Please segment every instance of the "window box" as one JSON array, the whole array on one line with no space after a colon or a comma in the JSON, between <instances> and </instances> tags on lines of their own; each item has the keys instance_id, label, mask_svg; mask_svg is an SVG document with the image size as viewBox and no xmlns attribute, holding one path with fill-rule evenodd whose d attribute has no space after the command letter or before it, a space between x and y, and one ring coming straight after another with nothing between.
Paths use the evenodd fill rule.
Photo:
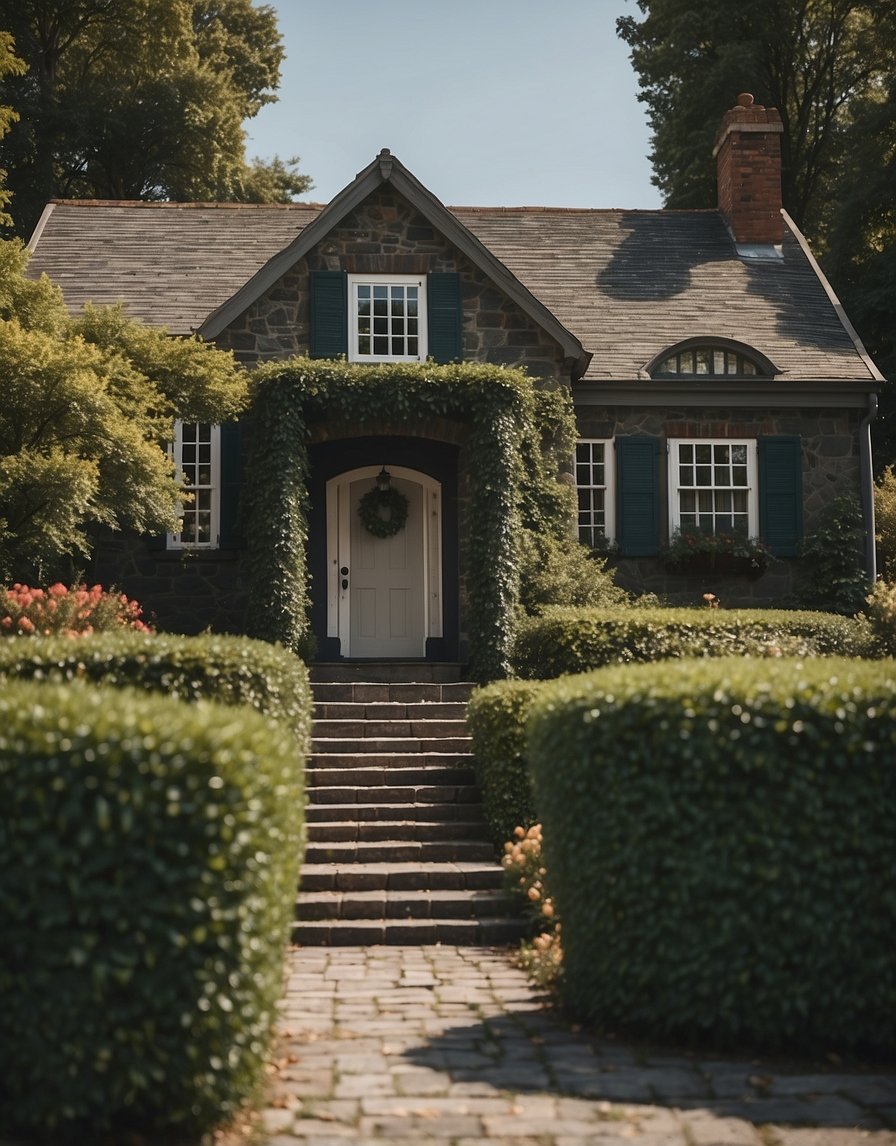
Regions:
<instances>
[{"instance_id":1,"label":"window box","mask_svg":"<svg viewBox=\"0 0 896 1146\"><path fill-rule=\"evenodd\" d=\"M698 531L677 530L668 547L663 551L662 560L668 570L679 573L710 573L746 576L749 580L756 580L766 571L770 558L770 553L767 547L759 540L732 533L705 534Z\"/></svg>"}]
</instances>

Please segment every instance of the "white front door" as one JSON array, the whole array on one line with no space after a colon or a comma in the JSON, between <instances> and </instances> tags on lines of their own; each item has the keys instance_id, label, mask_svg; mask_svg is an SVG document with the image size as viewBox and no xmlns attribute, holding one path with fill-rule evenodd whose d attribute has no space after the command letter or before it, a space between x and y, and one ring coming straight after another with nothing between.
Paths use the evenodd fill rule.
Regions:
<instances>
[{"instance_id":1,"label":"white front door","mask_svg":"<svg viewBox=\"0 0 896 1146\"><path fill-rule=\"evenodd\" d=\"M354 658L417 658L425 656L427 636L441 635L441 607L439 598L438 551L440 528L440 489L431 479L400 467L390 467L392 487L409 501L405 526L392 537L378 538L363 526L357 509L363 496L375 487L379 467L364 467L328 482L328 561L330 577L328 632L339 636L342 655Z\"/></svg>"}]
</instances>

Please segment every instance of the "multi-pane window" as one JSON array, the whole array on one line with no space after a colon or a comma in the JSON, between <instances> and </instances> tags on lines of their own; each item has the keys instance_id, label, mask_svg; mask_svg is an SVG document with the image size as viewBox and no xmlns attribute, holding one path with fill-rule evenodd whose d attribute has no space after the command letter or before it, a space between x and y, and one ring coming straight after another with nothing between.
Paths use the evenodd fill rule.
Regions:
<instances>
[{"instance_id":1,"label":"multi-pane window","mask_svg":"<svg viewBox=\"0 0 896 1146\"><path fill-rule=\"evenodd\" d=\"M613 536L612 443L607 440L579 440L576 446L575 469L578 505L578 535L581 542L593 547L599 547Z\"/></svg>"},{"instance_id":2,"label":"multi-pane window","mask_svg":"<svg viewBox=\"0 0 896 1146\"><path fill-rule=\"evenodd\" d=\"M732 349L709 346L698 346L681 350L666 357L653 372L653 376L673 375L699 376L703 375L717 377L729 375L738 376L753 376L760 373L755 362L743 354Z\"/></svg>"},{"instance_id":3,"label":"multi-pane window","mask_svg":"<svg viewBox=\"0 0 896 1146\"><path fill-rule=\"evenodd\" d=\"M756 444L754 440L711 441L707 440L671 440L669 444L670 460L670 528L709 534L732 533L751 537L757 534L756 464Z\"/></svg>"},{"instance_id":4,"label":"multi-pane window","mask_svg":"<svg viewBox=\"0 0 896 1146\"><path fill-rule=\"evenodd\" d=\"M425 300L424 280L416 277L396 276L385 278L349 276L350 315L349 347L351 361L383 361L422 360L426 357Z\"/></svg>"},{"instance_id":5,"label":"multi-pane window","mask_svg":"<svg viewBox=\"0 0 896 1146\"><path fill-rule=\"evenodd\" d=\"M220 427L211 423L178 421L175 426L174 460L182 481L186 498L181 508L182 526L179 532L169 536L169 546L173 548L192 547L214 547L218 546L220 474Z\"/></svg>"}]
</instances>

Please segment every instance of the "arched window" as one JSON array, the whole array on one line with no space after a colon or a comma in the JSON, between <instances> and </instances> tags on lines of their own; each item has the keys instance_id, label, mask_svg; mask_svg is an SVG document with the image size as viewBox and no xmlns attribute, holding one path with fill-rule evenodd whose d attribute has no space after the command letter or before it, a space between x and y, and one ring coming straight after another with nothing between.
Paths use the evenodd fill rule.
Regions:
<instances>
[{"instance_id":1,"label":"arched window","mask_svg":"<svg viewBox=\"0 0 896 1146\"><path fill-rule=\"evenodd\" d=\"M713 378L732 377L771 377L777 372L773 364L761 354L747 347L729 340L689 340L663 351L647 368L647 372L652 378L703 377Z\"/></svg>"}]
</instances>

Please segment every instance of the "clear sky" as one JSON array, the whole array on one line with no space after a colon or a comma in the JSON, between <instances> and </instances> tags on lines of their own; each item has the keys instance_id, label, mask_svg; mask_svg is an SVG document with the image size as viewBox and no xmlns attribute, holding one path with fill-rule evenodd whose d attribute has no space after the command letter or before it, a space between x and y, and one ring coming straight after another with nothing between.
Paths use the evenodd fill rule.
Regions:
<instances>
[{"instance_id":1,"label":"clear sky","mask_svg":"<svg viewBox=\"0 0 896 1146\"><path fill-rule=\"evenodd\" d=\"M441 200L450 205L526 205L650 208L661 206L648 161L649 132L626 45L615 34L615 19L621 14L641 15L633 0L273 0L286 52L278 101L249 122L248 156L301 156L300 169L315 181L307 200L326 203L386 146Z\"/></svg>"}]
</instances>

